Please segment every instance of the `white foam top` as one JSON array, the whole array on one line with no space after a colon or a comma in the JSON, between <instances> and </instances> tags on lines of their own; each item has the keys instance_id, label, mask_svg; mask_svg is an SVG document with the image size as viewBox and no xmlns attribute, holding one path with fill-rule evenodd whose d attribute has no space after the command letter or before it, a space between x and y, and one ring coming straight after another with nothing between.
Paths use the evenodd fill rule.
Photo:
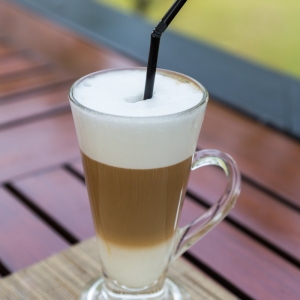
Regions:
<instances>
[{"instance_id":1,"label":"white foam top","mask_svg":"<svg viewBox=\"0 0 300 300\"><path fill-rule=\"evenodd\" d=\"M71 106L80 148L86 155L95 160L108 165L124 168L139 169L160 168L178 163L193 155L203 119L207 101L203 100L203 91L195 82L179 75L157 74L154 89L154 98L129 104L128 100L136 99L138 94L142 97L145 81L145 71L137 70L118 70L93 75L93 78L86 78L75 87L73 94L75 99L91 109L99 111L105 114L99 114L76 105L71 100ZM196 109L188 110L188 109L203 101ZM182 114L175 114L182 111L187 111Z\"/></svg>"},{"instance_id":2,"label":"white foam top","mask_svg":"<svg viewBox=\"0 0 300 300\"><path fill-rule=\"evenodd\" d=\"M79 83L74 92L74 96L78 102L91 109L101 112L114 115L135 117L156 116L167 115L177 113L188 109L198 104L203 95L203 91L192 82L183 81L157 73L156 77L154 90L152 98L146 101L142 101L145 83L146 74L144 70L125 70L120 72L110 72L94 76Z\"/></svg>"}]
</instances>

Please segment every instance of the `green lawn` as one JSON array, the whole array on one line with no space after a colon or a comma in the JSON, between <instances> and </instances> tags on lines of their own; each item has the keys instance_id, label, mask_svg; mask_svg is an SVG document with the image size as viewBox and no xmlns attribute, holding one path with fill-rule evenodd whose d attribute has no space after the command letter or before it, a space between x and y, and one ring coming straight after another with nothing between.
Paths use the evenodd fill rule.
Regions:
<instances>
[{"instance_id":1,"label":"green lawn","mask_svg":"<svg viewBox=\"0 0 300 300\"><path fill-rule=\"evenodd\" d=\"M193 38L200 39L230 52L280 71L287 73L300 78L300 0L193 0L189 0L169 27ZM155 24L157 23L173 2L173 0L152 0L144 14L146 18ZM127 12L135 12L135 7L137 0L94 0Z\"/></svg>"}]
</instances>

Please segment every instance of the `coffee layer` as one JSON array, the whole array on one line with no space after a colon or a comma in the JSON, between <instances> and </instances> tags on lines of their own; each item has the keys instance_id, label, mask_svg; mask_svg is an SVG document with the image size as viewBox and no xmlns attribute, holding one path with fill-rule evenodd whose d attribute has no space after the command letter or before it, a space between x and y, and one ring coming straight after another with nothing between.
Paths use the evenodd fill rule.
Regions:
<instances>
[{"instance_id":1,"label":"coffee layer","mask_svg":"<svg viewBox=\"0 0 300 300\"><path fill-rule=\"evenodd\" d=\"M191 165L191 157L177 164L162 168L146 169L126 169L109 166L98 162L90 158L83 153L82 155L90 201L96 232L106 242L120 245L126 247L149 247L164 242L173 237L180 208L185 192Z\"/></svg>"}]
</instances>

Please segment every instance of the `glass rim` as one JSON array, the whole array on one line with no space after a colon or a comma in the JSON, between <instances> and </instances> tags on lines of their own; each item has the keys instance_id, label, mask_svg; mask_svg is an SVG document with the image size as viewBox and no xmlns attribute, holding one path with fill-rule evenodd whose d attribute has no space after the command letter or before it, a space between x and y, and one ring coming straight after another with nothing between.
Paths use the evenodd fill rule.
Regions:
<instances>
[{"instance_id":1,"label":"glass rim","mask_svg":"<svg viewBox=\"0 0 300 300\"><path fill-rule=\"evenodd\" d=\"M188 113L196 109L204 104L208 102L209 95L208 92L204 86L196 80L191 77L178 72L165 69L157 68L157 72L161 74L173 74L174 77L184 78L189 81L193 83L202 90L203 94L202 99L195 105L185 110L179 112L156 116L125 116L114 114L107 113L98 111L90 108L77 101L74 95L74 91L78 84L87 79L93 76L104 73L131 70L147 70L147 67L133 67L129 68L116 68L106 69L90 73L80 78L73 83L69 91L69 100L76 106L88 112L93 114L117 118L132 118L136 119L155 118L162 118L176 116ZM146 99L142 101L147 101Z\"/></svg>"}]
</instances>

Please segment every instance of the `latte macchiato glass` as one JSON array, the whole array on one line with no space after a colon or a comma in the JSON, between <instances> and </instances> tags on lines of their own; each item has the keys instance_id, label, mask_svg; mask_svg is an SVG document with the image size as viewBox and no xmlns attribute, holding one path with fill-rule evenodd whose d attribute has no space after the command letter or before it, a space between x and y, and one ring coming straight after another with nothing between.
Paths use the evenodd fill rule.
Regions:
<instances>
[{"instance_id":1,"label":"latte macchiato glass","mask_svg":"<svg viewBox=\"0 0 300 300\"><path fill-rule=\"evenodd\" d=\"M72 86L69 97L83 162L88 193L99 248L102 276L84 292L81 299L160 299L190 299L180 286L166 276L169 267L173 260L183 253L226 216L234 205L240 190L240 176L237 166L231 157L216 150L195 151L208 99L208 93L201 84L189 77L175 72L164 70L157 70L153 98L142 101L146 70L142 68L133 69L116 69L97 72L81 78ZM206 165L216 165L223 169L228 179L228 184L224 194L214 206L196 220L182 228L177 227L189 177L190 171Z\"/></svg>"}]
</instances>

